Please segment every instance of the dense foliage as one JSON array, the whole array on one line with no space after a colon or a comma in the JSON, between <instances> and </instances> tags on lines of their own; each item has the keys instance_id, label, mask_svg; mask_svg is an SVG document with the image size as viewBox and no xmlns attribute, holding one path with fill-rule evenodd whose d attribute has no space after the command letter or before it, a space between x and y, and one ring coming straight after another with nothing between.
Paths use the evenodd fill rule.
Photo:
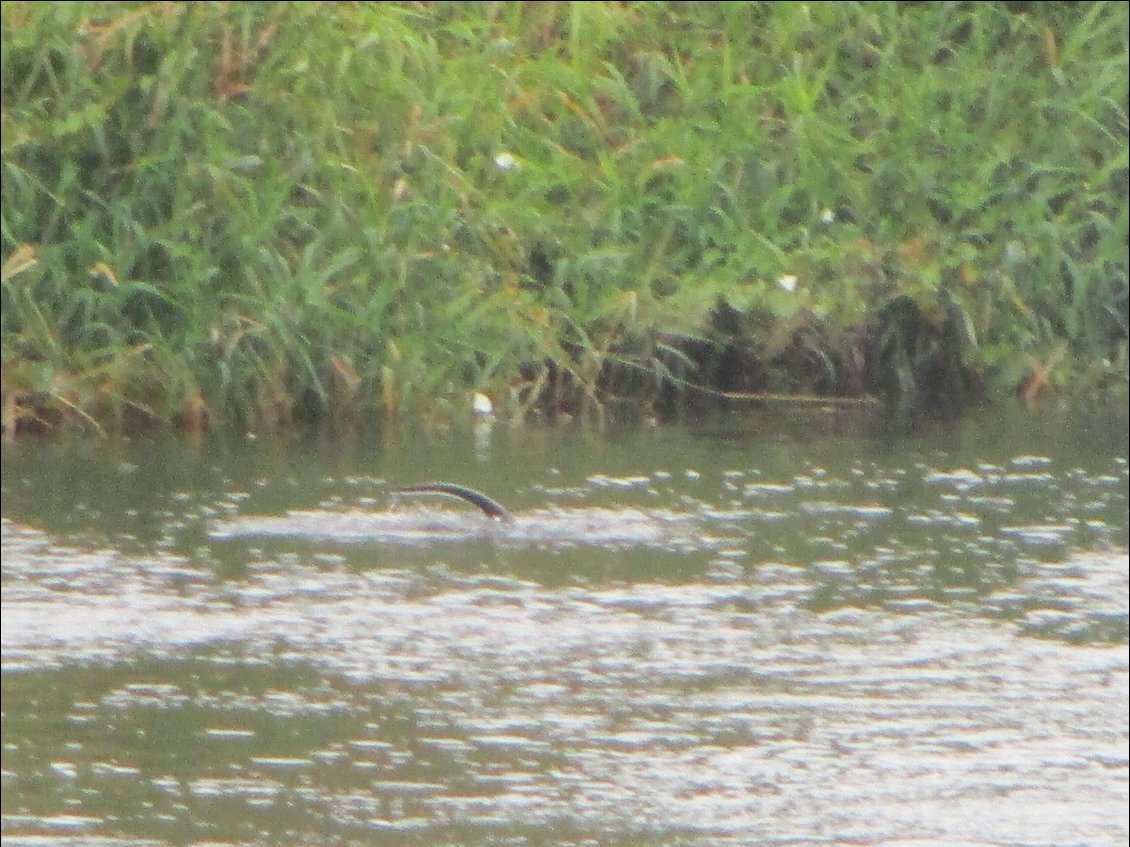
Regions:
<instances>
[{"instance_id":1,"label":"dense foliage","mask_svg":"<svg viewBox=\"0 0 1130 847\"><path fill-rule=\"evenodd\" d=\"M1124 393L1127 379L1127 4L1115 3L505 3L3 3L2 345L4 429L77 421L96 429L169 421L191 429L225 422L265 428L311 417L409 413L439 418L467 408L470 391L485 391L509 414L597 412L626 397L639 409L735 393L883 396L904 407L954 403L989 386L1020 387L1030 402L1055 385Z\"/></svg>"}]
</instances>

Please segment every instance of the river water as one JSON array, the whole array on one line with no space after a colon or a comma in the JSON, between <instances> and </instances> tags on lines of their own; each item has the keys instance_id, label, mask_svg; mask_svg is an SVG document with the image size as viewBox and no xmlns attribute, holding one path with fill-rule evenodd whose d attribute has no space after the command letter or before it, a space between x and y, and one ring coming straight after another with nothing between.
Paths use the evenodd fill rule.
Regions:
<instances>
[{"instance_id":1,"label":"river water","mask_svg":"<svg viewBox=\"0 0 1130 847\"><path fill-rule=\"evenodd\" d=\"M851 416L723 417L691 425L603 432L535 429L278 440L15 442L2 450L3 838L5 845L494 845L1111 845L1128 843L1128 429L1124 413L1068 421L1030 416L939 424L899 433ZM392 486L443 478L486 490L514 511L513 522L497 522L450 498L391 496Z\"/></svg>"}]
</instances>

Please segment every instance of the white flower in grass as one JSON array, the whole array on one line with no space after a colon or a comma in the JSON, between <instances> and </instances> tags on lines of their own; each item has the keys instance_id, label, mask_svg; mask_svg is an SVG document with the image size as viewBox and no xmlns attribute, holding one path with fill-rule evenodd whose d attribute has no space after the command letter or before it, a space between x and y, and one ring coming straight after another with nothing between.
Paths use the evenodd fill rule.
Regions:
<instances>
[{"instance_id":1,"label":"white flower in grass","mask_svg":"<svg viewBox=\"0 0 1130 847\"><path fill-rule=\"evenodd\" d=\"M836 222L836 217L835 213L831 208L826 208L822 210L820 217L821 222L825 225L830 225Z\"/></svg>"},{"instance_id":2,"label":"white flower in grass","mask_svg":"<svg viewBox=\"0 0 1130 847\"><path fill-rule=\"evenodd\" d=\"M495 156L494 162L497 169L504 172L510 171L516 169L519 165L518 159L512 154L508 152L502 152Z\"/></svg>"},{"instance_id":3,"label":"white flower in grass","mask_svg":"<svg viewBox=\"0 0 1130 847\"><path fill-rule=\"evenodd\" d=\"M794 293L798 283L798 277L794 274L783 274L778 279L778 285L784 290L789 293Z\"/></svg>"}]
</instances>

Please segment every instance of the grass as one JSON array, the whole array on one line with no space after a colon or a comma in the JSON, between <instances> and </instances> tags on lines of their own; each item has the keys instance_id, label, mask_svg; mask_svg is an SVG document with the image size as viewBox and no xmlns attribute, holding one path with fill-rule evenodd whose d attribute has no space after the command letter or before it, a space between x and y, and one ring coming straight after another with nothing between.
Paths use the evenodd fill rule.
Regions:
<instances>
[{"instance_id":1,"label":"grass","mask_svg":"<svg viewBox=\"0 0 1130 847\"><path fill-rule=\"evenodd\" d=\"M740 395L882 396L899 408L949 408L984 392L1017 390L1032 403L1054 392L1125 397L1127 382L1127 7L1123 4L401 3L341 4L5 3L3 9L2 340L4 429L9 433L75 424L100 432L146 426L284 428L300 421L409 416L439 421L467 410L471 391L488 392L508 415L642 413Z\"/></svg>"}]
</instances>

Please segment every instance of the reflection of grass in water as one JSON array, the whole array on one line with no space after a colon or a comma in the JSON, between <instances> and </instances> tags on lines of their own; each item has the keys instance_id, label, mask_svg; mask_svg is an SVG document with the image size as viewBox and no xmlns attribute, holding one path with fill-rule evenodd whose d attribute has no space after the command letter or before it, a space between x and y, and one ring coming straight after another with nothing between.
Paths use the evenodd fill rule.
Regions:
<instances>
[{"instance_id":1,"label":"reflection of grass in water","mask_svg":"<svg viewBox=\"0 0 1130 847\"><path fill-rule=\"evenodd\" d=\"M1019 15L1000 5L738 4L655 5L587 4L142 7L7 3L4 15L3 329L5 426L73 420L94 429L173 421L192 431L231 420L269 429L323 414L348 421L356 412L414 413L439 422L465 407L469 389L489 390L514 415L533 409L598 416L610 397L680 396L692 384L742 393L886 394L908 405L953 401L984 375L998 372L1030 401L1074 375L1088 385L1126 379L1126 7L1036 5Z\"/></svg>"}]
</instances>

